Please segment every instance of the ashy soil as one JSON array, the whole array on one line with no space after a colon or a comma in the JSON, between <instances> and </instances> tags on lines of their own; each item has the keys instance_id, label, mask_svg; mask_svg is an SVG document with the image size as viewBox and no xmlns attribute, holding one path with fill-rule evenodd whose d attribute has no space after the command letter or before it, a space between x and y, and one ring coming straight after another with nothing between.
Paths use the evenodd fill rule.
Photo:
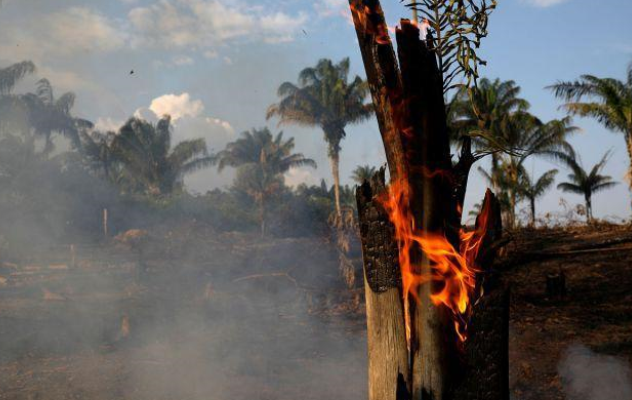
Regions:
<instances>
[{"instance_id":1,"label":"ashy soil","mask_svg":"<svg viewBox=\"0 0 632 400\"><path fill-rule=\"evenodd\" d=\"M366 399L366 337L360 291L347 291L340 276L338 254L328 241L316 239L262 239L256 236L215 233L195 224L173 231L137 234L98 246L79 245L37 249L25 255L4 257L0 272L0 399L216 399ZM511 387L513 399L565 399L558 366L569 346L581 344L597 354L615 356L618 360L632 361L632 230L620 226L594 229L543 230L515 233L499 266L504 277L512 286L511 325ZM546 276L559 274L563 270L568 288L565 298L551 298L546 292Z\"/></svg>"}]
</instances>

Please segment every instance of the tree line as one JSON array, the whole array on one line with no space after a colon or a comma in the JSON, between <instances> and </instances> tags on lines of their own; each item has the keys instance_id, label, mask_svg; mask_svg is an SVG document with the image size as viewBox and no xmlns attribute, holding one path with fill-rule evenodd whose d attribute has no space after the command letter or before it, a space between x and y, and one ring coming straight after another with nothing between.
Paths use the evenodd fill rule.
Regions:
<instances>
[{"instance_id":1,"label":"tree line","mask_svg":"<svg viewBox=\"0 0 632 400\"><path fill-rule=\"evenodd\" d=\"M268 230L271 213L278 219L279 204L285 203L319 221L327 221L331 215L340 221L346 209L354 210L353 189L341 184L339 166L347 126L367 121L373 114L367 84L361 77L349 77L349 58L337 63L325 59L301 71L296 82L282 82L278 90L279 101L268 108L266 118L277 120L279 126L303 126L319 128L328 149L333 185L286 187L284 177L291 168L316 168L316 162L294 151L294 139L266 128L252 128L218 152L210 155L204 139L186 140L173 146L171 119L166 115L155 124L133 116L115 132L98 132L90 121L75 117L72 112L75 101L73 92L56 97L50 81L39 79L33 92L18 94L14 93L18 81L36 72L35 64L26 60L0 70L0 182L7 198L24 196L24 172L34 165L45 165L44 170L70 168L97 177L111 188L114 196L165 203L169 197L186 196L184 177L197 170L214 167L220 172L227 167L236 168L236 178L228 193L217 190L205 194L207 202L228 202L230 207L242 206L246 212L233 213L257 225L263 235ZM536 224L536 201L552 187L559 172L555 168L539 176L530 176L524 163L532 157L548 159L569 170L568 180L559 184L558 189L584 196L587 220L592 221L592 195L616 185L611 177L601 174L608 160L609 153L594 167L586 169L568 140L578 129L572 125L571 116L592 117L609 129L623 133L632 158L632 66L626 82L587 75L574 82L559 82L549 87L563 102L569 117L544 122L531 113L529 103L520 96L520 87L513 81L480 79L475 91L456 90L446 106L454 149L458 149L465 137L472 137L476 158L490 157L491 169L478 168L500 198L506 223L510 228L518 226L517 207L522 202L527 202L531 214L530 225ZM351 179L359 184L377 170L369 165L357 167ZM55 155L55 140L58 136L67 139L71 150ZM228 212L226 207L215 205L217 214Z\"/></svg>"}]
</instances>

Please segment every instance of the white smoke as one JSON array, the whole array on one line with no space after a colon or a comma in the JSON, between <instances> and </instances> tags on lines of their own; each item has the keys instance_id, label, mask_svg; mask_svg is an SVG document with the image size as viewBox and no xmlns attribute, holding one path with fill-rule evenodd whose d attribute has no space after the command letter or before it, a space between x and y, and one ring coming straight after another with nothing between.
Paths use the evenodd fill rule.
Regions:
<instances>
[{"instance_id":1,"label":"white smoke","mask_svg":"<svg viewBox=\"0 0 632 400\"><path fill-rule=\"evenodd\" d=\"M632 371L628 362L616 357L595 353L585 346L576 344L569 347L566 351L559 365L558 370L568 400L632 400Z\"/></svg>"}]
</instances>

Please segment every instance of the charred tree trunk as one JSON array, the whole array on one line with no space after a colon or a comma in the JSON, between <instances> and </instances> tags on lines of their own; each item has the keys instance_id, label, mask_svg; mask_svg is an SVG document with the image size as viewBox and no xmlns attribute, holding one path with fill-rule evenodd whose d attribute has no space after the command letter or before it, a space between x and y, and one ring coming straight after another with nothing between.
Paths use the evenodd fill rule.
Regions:
<instances>
[{"instance_id":1,"label":"charred tree trunk","mask_svg":"<svg viewBox=\"0 0 632 400\"><path fill-rule=\"evenodd\" d=\"M503 360L487 367L471 365L485 356L488 335L506 340L504 325L498 327L498 321L506 321L505 315L497 314L507 308L502 293L497 294L498 301L487 300L501 311L479 312L478 320L472 326L474 340L464 349L460 346L449 309L432 305L431 295L443 289L436 282L420 285L419 302L410 303L411 332L410 344L407 348L401 288L397 244L394 231L386 213L374 198L385 190L383 180L378 178L361 186L357 194L365 268L369 357L369 396L371 400L410 398L416 400L489 399L506 400L499 383L493 388L494 398L469 389L472 384L469 372L480 371L479 378L493 368L497 381L504 382L508 372ZM430 50L431 37L421 38L418 27L407 20L402 20L396 34L398 49L396 58L379 0L349 0L386 155L392 181L405 180L412 192L409 205L416 224L422 231L443 235L455 249L459 249L462 208L470 169L475 160L471 152L471 141L466 138L459 163L452 165L443 91L443 79L438 67L435 54ZM423 276L431 276L433 267L421 249L412 247L409 258L422 269L415 272ZM494 195L486 195L486 206L495 210L492 217L478 223L493 231L500 226L500 209ZM489 263L493 258L493 251L482 251L480 261ZM497 326L497 334L489 333L488 324ZM500 343L498 352L506 356L505 348Z\"/></svg>"},{"instance_id":2,"label":"charred tree trunk","mask_svg":"<svg viewBox=\"0 0 632 400\"><path fill-rule=\"evenodd\" d=\"M385 192L384 169L369 182L365 182L356 192L360 225L360 231L364 264L364 279L365 285L369 365L369 400L410 400L409 392L410 388L409 378L410 374L401 290L401 276L398 261L398 249L394 234L394 228L377 198Z\"/></svg>"}]
</instances>

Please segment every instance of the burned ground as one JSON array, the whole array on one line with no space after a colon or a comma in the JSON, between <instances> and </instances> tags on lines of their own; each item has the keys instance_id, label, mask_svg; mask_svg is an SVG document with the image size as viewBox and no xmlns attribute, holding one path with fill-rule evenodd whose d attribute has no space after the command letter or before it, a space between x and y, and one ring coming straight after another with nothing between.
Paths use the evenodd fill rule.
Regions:
<instances>
[{"instance_id":1,"label":"burned ground","mask_svg":"<svg viewBox=\"0 0 632 400\"><path fill-rule=\"evenodd\" d=\"M330 242L316 239L261 239L255 235L219 234L195 224L172 231L166 230L138 237L136 242L75 246L74 255L69 246L35 249L27 254L3 254L0 284L0 399L60 399L79 398L102 399L285 399L366 399L366 338L361 302L345 289L338 269L338 256ZM596 353L632 361L632 273L632 233L626 228L608 227L597 229L542 230L516 233L499 268L512 286L511 329L511 386L513 399L564 399L564 381L560 377L560 362L571 345L583 345ZM546 296L546 276L559 274L562 267L568 291L564 299Z\"/></svg>"},{"instance_id":2,"label":"burned ground","mask_svg":"<svg viewBox=\"0 0 632 400\"><path fill-rule=\"evenodd\" d=\"M632 236L629 228L605 227L597 229L578 229L526 231L515 235L515 240L509 247L505 268L505 277L512 285L510 356L513 398L528 400L565 398L564 384L569 385L559 375L560 361L570 346L585 346L596 353L615 356L630 362L632 358ZM566 278L567 294L562 298L550 298L546 292L546 277L559 275L562 270ZM603 387L604 383L593 379L593 385ZM586 392L582 398L593 399Z\"/></svg>"}]
</instances>

